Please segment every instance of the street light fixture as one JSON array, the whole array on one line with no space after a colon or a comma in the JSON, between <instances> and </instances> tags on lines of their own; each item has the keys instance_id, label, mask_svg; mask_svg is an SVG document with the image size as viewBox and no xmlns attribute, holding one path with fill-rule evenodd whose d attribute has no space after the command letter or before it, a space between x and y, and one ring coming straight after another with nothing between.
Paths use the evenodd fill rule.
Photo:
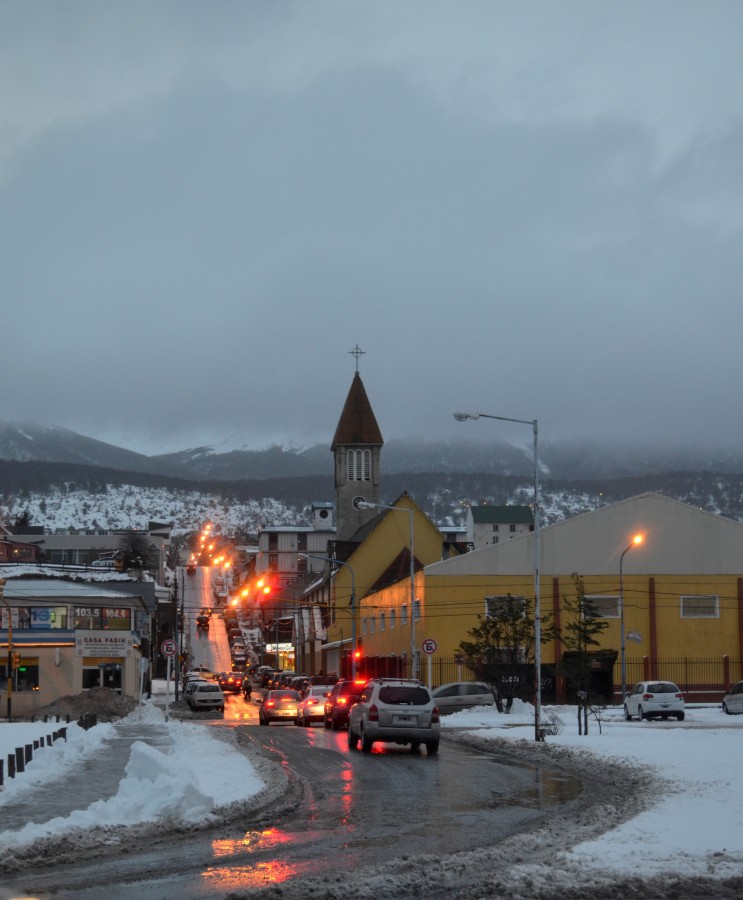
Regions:
<instances>
[{"instance_id":1,"label":"street light fixture","mask_svg":"<svg viewBox=\"0 0 743 900\"><path fill-rule=\"evenodd\" d=\"M620 557L619 574L620 616L620 622L621 678L622 686L621 701L623 704L626 692L626 670L625 647L626 642L625 633L624 601L623 582L623 563L625 555L634 547L638 546L643 543L645 537L641 534L635 534L632 539L631 542L622 553Z\"/></svg>"},{"instance_id":2,"label":"street light fixture","mask_svg":"<svg viewBox=\"0 0 743 900\"><path fill-rule=\"evenodd\" d=\"M352 634L351 661L351 674L352 680L355 680L356 674L356 653L357 645L355 600L356 596L355 581L355 575L353 567L348 563L335 558L308 553L297 553L298 558L308 559L310 558L343 566L349 570L351 579L351 588L350 603Z\"/></svg>"},{"instance_id":3,"label":"street light fixture","mask_svg":"<svg viewBox=\"0 0 743 900\"><path fill-rule=\"evenodd\" d=\"M409 517L410 570L410 591L411 633L411 661L410 678L417 678L417 652L415 632L415 574L414 551L414 508L401 507L359 500L356 504L357 508L364 509L380 508L407 513Z\"/></svg>"},{"instance_id":4,"label":"street light fixture","mask_svg":"<svg viewBox=\"0 0 743 900\"><path fill-rule=\"evenodd\" d=\"M534 503L533 517L534 521L534 619L535 623L534 634L534 686L535 708L535 741L541 742L543 738L541 724L541 615L540 588L540 534L539 511L539 474L538 451L538 419L526 420L481 413L454 412L453 417L460 422L485 418L530 425L533 430L533 453L534 473L533 477Z\"/></svg>"}]
</instances>

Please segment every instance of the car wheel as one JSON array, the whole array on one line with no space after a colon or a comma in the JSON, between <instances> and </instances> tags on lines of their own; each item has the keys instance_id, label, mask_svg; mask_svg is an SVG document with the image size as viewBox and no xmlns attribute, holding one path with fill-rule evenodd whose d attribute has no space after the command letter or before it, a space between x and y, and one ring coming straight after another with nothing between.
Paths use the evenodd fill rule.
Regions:
<instances>
[{"instance_id":1,"label":"car wheel","mask_svg":"<svg viewBox=\"0 0 743 900\"><path fill-rule=\"evenodd\" d=\"M641 706L638 706L638 717L640 721L642 721L646 719L646 715Z\"/></svg>"},{"instance_id":2,"label":"car wheel","mask_svg":"<svg viewBox=\"0 0 743 900\"><path fill-rule=\"evenodd\" d=\"M331 727L331 723L330 719L326 717L324 720L324 725L325 729L330 729Z\"/></svg>"},{"instance_id":3,"label":"car wheel","mask_svg":"<svg viewBox=\"0 0 743 900\"><path fill-rule=\"evenodd\" d=\"M262 718L259 720L259 724L262 726L267 726L268 724L268 722Z\"/></svg>"},{"instance_id":4,"label":"car wheel","mask_svg":"<svg viewBox=\"0 0 743 900\"><path fill-rule=\"evenodd\" d=\"M722 712L728 715L732 715L726 704L723 701L722 706Z\"/></svg>"},{"instance_id":5,"label":"car wheel","mask_svg":"<svg viewBox=\"0 0 743 900\"><path fill-rule=\"evenodd\" d=\"M629 713L626 703L624 706L624 717L625 721L630 721L632 717Z\"/></svg>"},{"instance_id":6,"label":"car wheel","mask_svg":"<svg viewBox=\"0 0 743 900\"><path fill-rule=\"evenodd\" d=\"M426 746L428 755L437 755L439 747L439 740L435 740L426 742Z\"/></svg>"},{"instance_id":7,"label":"car wheel","mask_svg":"<svg viewBox=\"0 0 743 900\"><path fill-rule=\"evenodd\" d=\"M366 736L366 735L362 730L361 737L361 744L362 752L367 753L371 753L373 744L372 740Z\"/></svg>"},{"instance_id":8,"label":"car wheel","mask_svg":"<svg viewBox=\"0 0 743 900\"><path fill-rule=\"evenodd\" d=\"M331 726L332 730L340 730L341 726L338 720L334 717L333 717L331 722Z\"/></svg>"},{"instance_id":9,"label":"car wheel","mask_svg":"<svg viewBox=\"0 0 743 900\"><path fill-rule=\"evenodd\" d=\"M676 715L677 720L680 721L684 721L685 717L685 712L681 712Z\"/></svg>"},{"instance_id":10,"label":"car wheel","mask_svg":"<svg viewBox=\"0 0 743 900\"><path fill-rule=\"evenodd\" d=\"M350 750L357 750L359 742L359 738L349 727L348 736L348 745Z\"/></svg>"},{"instance_id":11,"label":"car wheel","mask_svg":"<svg viewBox=\"0 0 743 900\"><path fill-rule=\"evenodd\" d=\"M416 742L412 742L411 745L411 753L414 755L420 754L420 743Z\"/></svg>"}]
</instances>

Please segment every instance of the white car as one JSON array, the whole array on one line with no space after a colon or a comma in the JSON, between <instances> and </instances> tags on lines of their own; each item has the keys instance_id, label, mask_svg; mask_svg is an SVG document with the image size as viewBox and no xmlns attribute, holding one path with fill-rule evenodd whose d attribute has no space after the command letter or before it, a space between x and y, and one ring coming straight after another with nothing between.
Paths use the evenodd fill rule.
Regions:
<instances>
[{"instance_id":1,"label":"white car","mask_svg":"<svg viewBox=\"0 0 743 900\"><path fill-rule=\"evenodd\" d=\"M722 708L723 712L729 715L736 714L743 714L743 681L740 681L731 687L724 697L722 703Z\"/></svg>"},{"instance_id":2,"label":"white car","mask_svg":"<svg viewBox=\"0 0 743 900\"><path fill-rule=\"evenodd\" d=\"M375 742L387 742L410 745L413 753L419 752L421 744L425 744L429 756L434 755L438 752L440 734L439 710L426 686L419 681L408 679L377 678L368 682L355 704L350 708L348 723L348 749L355 750L361 742L362 753L370 753Z\"/></svg>"},{"instance_id":3,"label":"white car","mask_svg":"<svg viewBox=\"0 0 743 900\"><path fill-rule=\"evenodd\" d=\"M456 682L442 685L433 689L432 696L442 714L449 713L474 706L485 705L493 705L495 702L492 690L487 685L477 682Z\"/></svg>"},{"instance_id":4,"label":"white car","mask_svg":"<svg viewBox=\"0 0 743 900\"><path fill-rule=\"evenodd\" d=\"M332 685L310 685L305 691L303 695L299 710L298 724L308 728L313 721L318 722L323 722L324 718L324 704L332 689Z\"/></svg>"},{"instance_id":5,"label":"white car","mask_svg":"<svg viewBox=\"0 0 743 900\"><path fill-rule=\"evenodd\" d=\"M633 687L631 692L626 695L624 705L624 714L626 721L635 717L641 720L655 718L667 719L674 716L678 721L683 721L685 716L685 704L683 694L674 682L653 680L640 682Z\"/></svg>"},{"instance_id":6,"label":"white car","mask_svg":"<svg viewBox=\"0 0 743 900\"><path fill-rule=\"evenodd\" d=\"M187 704L195 711L209 709L215 709L220 712L224 712L225 704L225 696L219 685L215 682L194 682L194 687L187 696Z\"/></svg>"}]
</instances>

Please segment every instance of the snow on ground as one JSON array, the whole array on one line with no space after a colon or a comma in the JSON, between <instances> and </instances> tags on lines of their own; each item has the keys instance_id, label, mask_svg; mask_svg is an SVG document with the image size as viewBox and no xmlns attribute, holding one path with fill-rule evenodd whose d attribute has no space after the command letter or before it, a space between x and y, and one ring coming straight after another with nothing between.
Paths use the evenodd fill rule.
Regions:
<instances>
[{"instance_id":1,"label":"snow on ground","mask_svg":"<svg viewBox=\"0 0 743 900\"><path fill-rule=\"evenodd\" d=\"M134 743L117 792L110 799L96 801L84 809L70 811L70 816L54 818L44 824L29 824L16 831L0 831L0 846L5 851L77 829L93 832L99 827L130 826L161 820L188 822L218 821L219 810L259 794L265 787L263 779L245 754L229 743L216 737L213 730L195 724L165 719L163 711L153 703L145 703L120 723L149 724L165 729L171 738L167 753L140 740ZM83 758L89 759L115 732L116 726L107 722L86 731L73 722L67 726L67 741L59 739L50 747L38 750L24 772L6 781L0 792L0 830L2 826L2 809L25 791L61 780ZM64 726L54 723L2 723L0 727L0 758L5 759L14 749ZM219 758L219 766L212 765L215 758Z\"/></svg>"},{"instance_id":2,"label":"snow on ground","mask_svg":"<svg viewBox=\"0 0 743 900\"><path fill-rule=\"evenodd\" d=\"M557 715L562 722L561 733L548 736L545 746L534 743L533 708L517 703L510 715L500 714L491 706L444 716L442 729L453 737L491 744L524 760L534 754L540 763L572 769L605 784L614 783L616 797L627 795L628 807L622 810L608 802L576 818L575 847L566 822L547 822L547 836L514 835L506 857L482 872L483 884L489 884L490 896L507 883L511 897L589 896L577 893L577 885L612 885L621 879L665 877L729 879L743 876L743 782L738 775L743 737L743 717L725 716L718 707L688 707L685 722L625 722L618 709L603 710L601 725L591 718L588 736L578 736L574 708L544 708L545 716ZM264 777L273 770L258 771L241 750L214 736L214 729L185 722L165 721L161 707L149 702L129 716L131 722L140 717L170 731L175 739L168 753L136 743L115 797L51 822L0 833L0 847L15 847L74 828L84 829L93 841L98 825L132 825L164 819L187 822L196 815L219 818L219 808L239 800L251 804L264 788ZM106 723L84 732L74 724L68 726L68 739L38 753L25 772L0 790L0 810L23 792L58 779L75 760L94 754L116 726ZM0 753L4 759L16 745L46 734L56 724L0 724ZM369 881L369 896L385 896L403 887L399 879L393 888L388 869L385 883ZM640 795L628 773L646 776L652 788ZM220 766L204 763L213 758L218 740ZM366 896L359 881L357 897ZM101 842L106 841L105 829L100 829ZM614 896L596 891L593 896ZM438 860L444 872L448 863Z\"/></svg>"}]
</instances>

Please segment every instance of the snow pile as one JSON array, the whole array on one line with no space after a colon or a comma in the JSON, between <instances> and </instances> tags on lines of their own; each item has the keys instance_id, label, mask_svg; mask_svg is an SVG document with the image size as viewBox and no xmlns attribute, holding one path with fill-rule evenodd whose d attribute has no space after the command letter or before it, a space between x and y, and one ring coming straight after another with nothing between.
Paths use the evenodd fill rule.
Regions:
<instances>
[{"instance_id":1,"label":"snow pile","mask_svg":"<svg viewBox=\"0 0 743 900\"><path fill-rule=\"evenodd\" d=\"M64 835L74 828L93 833L97 829L167 821L171 826L181 823L201 826L211 820L216 810L252 797L264 790L264 782L246 755L205 727L177 721L165 722L162 712L149 702L123 720L121 724L151 724L167 731L169 747L166 752L141 741L132 744L124 775L113 797L94 802L84 809L72 810L67 817L55 817L42 824L30 823L18 830L0 832L0 845L5 852L47 838ZM99 725L87 731L72 723L68 728L68 741L59 740L51 747L38 752L25 772L8 781L0 794L0 810L22 792L64 778L71 767L92 756L117 733L114 724ZM24 740L30 726L0 725L0 753L10 752ZM34 723L38 734L51 726Z\"/></svg>"}]
</instances>

